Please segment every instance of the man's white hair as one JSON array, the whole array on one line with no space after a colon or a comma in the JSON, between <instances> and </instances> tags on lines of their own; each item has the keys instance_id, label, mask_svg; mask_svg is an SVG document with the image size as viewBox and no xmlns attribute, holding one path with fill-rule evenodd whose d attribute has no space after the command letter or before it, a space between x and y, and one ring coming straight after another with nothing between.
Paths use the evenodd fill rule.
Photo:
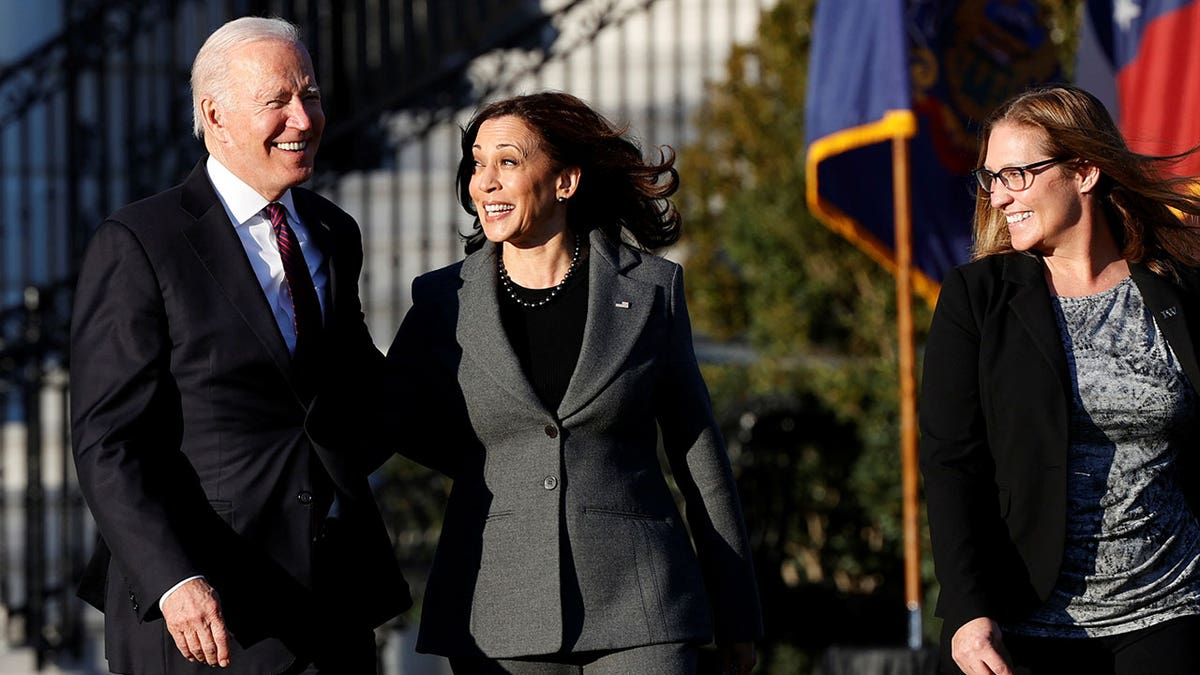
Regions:
<instances>
[{"instance_id":1,"label":"man's white hair","mask_svg":"<svg viewBox=\"0 0 1200 675\"><path fill-rule=\"evenodd\" d=\"M230 91L229 72L229 58L233 51L247 44L267 40L285 41L302 46L298 26L280 18L242 17L226 23L209 36L196 55L191 72L191 83L193 106L193 133L196 138L203 139L203 115L200 103L202 98L210 97L224 104L228 103Z\"/></svg>"}]
</instances>

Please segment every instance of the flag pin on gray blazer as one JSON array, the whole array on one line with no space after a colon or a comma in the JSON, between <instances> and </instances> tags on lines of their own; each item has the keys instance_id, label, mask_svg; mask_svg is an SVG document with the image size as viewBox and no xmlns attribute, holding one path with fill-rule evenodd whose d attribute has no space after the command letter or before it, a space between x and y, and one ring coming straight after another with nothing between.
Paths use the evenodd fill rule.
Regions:
<instances>
[{"instance_id":1,"label":"flag pin on gray blazer","mask_svg":"<svg viewBox=\"0 0 1200 675\"><path fill-rule=\"evenodd\" d=\"M627 309L631 306L630 305L629 301L623 301L615 303L615 307L620 308Z\"/></svg>"}]
</instances>

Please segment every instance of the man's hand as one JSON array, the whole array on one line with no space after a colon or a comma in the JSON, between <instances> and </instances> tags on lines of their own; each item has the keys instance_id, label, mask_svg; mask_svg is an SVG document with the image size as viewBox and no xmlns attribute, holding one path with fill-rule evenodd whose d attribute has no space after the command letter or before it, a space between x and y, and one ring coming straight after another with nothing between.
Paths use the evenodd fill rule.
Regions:
<instances>
[{"instance_id":1,"label":"man's hand","mask_svg":"<svg viewBox=\"0 0 1200 675\"><path fill-rule=\"evenodd\" d=\"M722 657L722 673L733 675L748 675L753 669L757 660L754 642L739 642L720 646L720 650Z\"/></svg>"},{"instance_id":2,"label":"man's hand","mask_svg":"<svg viewBox=\"0 0 1200 675\"><path fill-rule=\"evenodd\" d=\"M161 610L168 628L181 654L189 661L196 661L211 666L225 667L229 665L229 655L226 631L215 590L203 579L197 578L185 583L169 595L162 604Z\"/></svg>"},{"instance_id":3,"label":"man's hand","mask_svg":"<svg viewBox=\"0 0 1200 675\"><path fill-rule=\"evenodd\" d=\"M966 675L1012 675L1012 669L1003 646L1000 629L995 621L987 617L979 617L964 624L953 634L951 646L953 660Z\"/></svg>"}]
</instances>

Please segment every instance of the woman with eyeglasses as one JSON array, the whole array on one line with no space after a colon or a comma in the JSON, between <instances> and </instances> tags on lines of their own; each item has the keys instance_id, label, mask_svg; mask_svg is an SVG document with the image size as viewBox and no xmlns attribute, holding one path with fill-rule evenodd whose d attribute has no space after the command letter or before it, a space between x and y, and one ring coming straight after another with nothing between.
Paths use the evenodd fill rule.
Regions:
<instances>
[{"instance_id":1,"label":"woman with eyeglasses","mask_svg":"<svg viewBox=\"0 0 1200 675\"><path fill-rule=\"evenodd\" d=\"M943 671L953 673L1200 673L1200 475L1196 471L1200 328L1200 203L1191 181L1166 175L1174 158L1132 153L1100 101L1078 88L1058 85L1021 94L1002 105L984 125L972 262L954 270L945 278L927 344L921 401L921 453L933 552L941 593Z\"/></svg>"}]
</instances>

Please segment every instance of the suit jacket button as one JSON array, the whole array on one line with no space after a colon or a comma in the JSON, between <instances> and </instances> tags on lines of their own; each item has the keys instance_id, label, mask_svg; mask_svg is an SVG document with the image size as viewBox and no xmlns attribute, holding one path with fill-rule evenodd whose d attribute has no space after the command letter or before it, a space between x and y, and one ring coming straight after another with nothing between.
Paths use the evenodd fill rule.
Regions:
<instances>
[{"instance_id":1,"label":"suit jacket button","mask_svg":"<svg viewBox=\"0 0 1200 675\"><path fill-rule=\"evenodd\" d=\"M133 611L137 613L139 609L139 605L136 599L135 594L131 592L129 597Z\"/></svg>"},{"instance_id":2,"label":"suit jacket button","mask_svg":"<svg viewBox=\"0 0 1200 675\"><path fill-rule=\"evenodd\" d=\"M313 495L308 491L300 491L297 495L298 502L304 505L310 505L313 501Z\"/></svg>"},{"instance_id":3,"label":"suit jacket button","mask_svg":"<svg viewBox=\"0 0 1200 675\"><path fill-rule=\"evenodd\" d=\"M544 489L549 490L553 490L557 487L558 481L557 477L553 475L549 475L544 478L543 485Z\"/></svg>"},{"instance_id":4,"label":"suit jacket button","mask_svg":"<svg viewBox=\"0 0 1200 675\"><path fill-rule=\"evenodd\" d=\"M558 430L556 426L549 424L547 424L544 429L546 435L551 438L556 438L558 435Z\"/></svg>"}]
</instances>

